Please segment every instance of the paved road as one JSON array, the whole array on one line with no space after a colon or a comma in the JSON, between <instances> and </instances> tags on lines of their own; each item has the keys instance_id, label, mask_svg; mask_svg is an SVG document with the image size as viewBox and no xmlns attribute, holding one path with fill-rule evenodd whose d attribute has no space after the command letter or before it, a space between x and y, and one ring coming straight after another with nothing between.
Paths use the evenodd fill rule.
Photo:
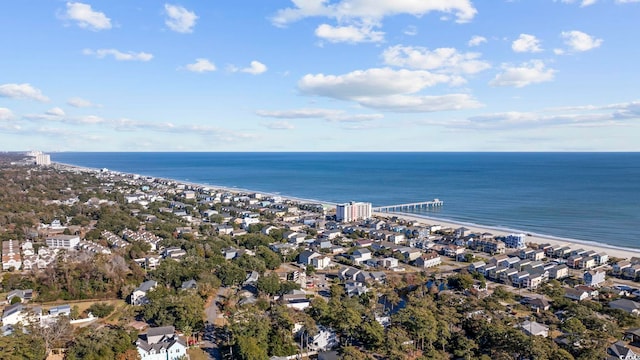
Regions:
<instances>
[{"instance_id":1,"label":"paved road","mask_svg":"<svg viewBox=\"0 0 640 360\"><path fill-rule=\"evenodd\" d=\"M207 319L207 323L205 327L203 339L201 347L209 356L209 360L220 360L223 359L215 341L215 336L214 327L218 314L219 309L217 304L222 301L222 297L226 294L229 288L220 287L217 292L216 296L205 310L205 312Z\"/></svg>"}]
</instances>

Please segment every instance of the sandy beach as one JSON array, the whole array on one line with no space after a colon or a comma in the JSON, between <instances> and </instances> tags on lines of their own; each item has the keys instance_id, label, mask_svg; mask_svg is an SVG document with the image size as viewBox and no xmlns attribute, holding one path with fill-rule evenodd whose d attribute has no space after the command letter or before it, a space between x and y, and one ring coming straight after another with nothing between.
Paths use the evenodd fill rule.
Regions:
<instances>
[{"instance_id":1,"label":"sandy beach","mask_svg":"<svg viewBox=\"0 0 640 360\"><path fill-rule=\"evenodd\" d=\"M503 229L474 224L464 223L430 217L416 214L398 213L374 213L374 215L384 217L396 216L425 225L440 225L444 228L448 227L455 229L462 227L469 229L468 233L490 233L496 236L503 236L514 233L527 233L526 243L546 244L568 246L573 249L578 249L593 250L597 252L603 252L607 254L611 257L622 258L640 257L640 249L623 248L573 239L567 239L537 234L533 234L521 231L511 231Z\"/></svg>"}]
</instances>

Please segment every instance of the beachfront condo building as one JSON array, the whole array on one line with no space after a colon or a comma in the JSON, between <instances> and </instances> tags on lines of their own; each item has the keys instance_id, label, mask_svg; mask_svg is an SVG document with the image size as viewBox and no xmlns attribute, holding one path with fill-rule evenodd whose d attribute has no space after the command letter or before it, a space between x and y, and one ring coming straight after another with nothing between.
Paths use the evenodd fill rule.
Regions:
<instances>
[{"instance_id":1,"label":"beachfront condo building","mask_svg":"<svg viewBox=\"0 0 640 360\"><path fill-rule=\"evenodd\" d=\"M372 207L372 203L356 202L352 202L341 204L336 205L336 221L345 222L350 222L354 221L367 219L371 217Z\"/></svg>"},{"instance_id":2,"label":"beachfront condo building","mask_svg":"<svg viewBox=\"0 0 640 360\"><path fill-rule=\"evenodd\" d=\"M504 239L505 245L509 248L522 249L526 248L526 244L525 239L526 239L526 235L521 233L522 234L511 234L505 237Z\"/></svg>"}]
</instances>

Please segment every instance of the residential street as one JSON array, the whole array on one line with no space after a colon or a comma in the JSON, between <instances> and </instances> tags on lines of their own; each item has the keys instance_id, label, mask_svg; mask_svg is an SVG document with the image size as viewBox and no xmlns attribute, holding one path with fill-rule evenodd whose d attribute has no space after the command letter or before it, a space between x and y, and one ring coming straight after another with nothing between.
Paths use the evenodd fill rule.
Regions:
<instances>
[{"instance_id":1,"label":"residential street","mask_svg":"<svg viewBox=\"0 0 640 360\"><path fill-rule=\"evenodd\" d=\"M201 347L208 355L209 359L222 360L222 355L217 347L215 335L215 325L218 314L218 304L229 289L225 287L220 287L215 297L208 305L205 310L207 321L205 326L203 339Z\"/></svg>"}]
</instances>

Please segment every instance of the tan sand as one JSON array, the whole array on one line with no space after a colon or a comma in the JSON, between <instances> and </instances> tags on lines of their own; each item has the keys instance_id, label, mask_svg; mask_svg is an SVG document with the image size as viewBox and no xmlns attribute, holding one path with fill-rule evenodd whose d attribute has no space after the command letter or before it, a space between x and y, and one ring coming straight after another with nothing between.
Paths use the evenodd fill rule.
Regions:
<instances>
[{"instance_id":1,"label":"tan sand","mask_svg":"<svg viewBox=\"0 0 640 360\"><path fill-rule=\"evenodd\" d=\"M374 213L375 216L388 217L395 216L425 225L440 225L444 228L449 228L456 229L462 227L469 229L469 233L475 233L479 234L486 233L490 233L495 236L503 236L515 233L523 233L527 234L526 241L528 243L546 244L568 246L572 249L578 249L593 250L597 252L603 252L607 254L611 257L622 258L640 257L640 249L621 248L604 244L597 244L589 242L571 239L563 239L537 234L533 234L523 231L508 231L501 229L478 225L463 223L459 223L451 221L403 213Z\"/></svg>"}]
</instances>

